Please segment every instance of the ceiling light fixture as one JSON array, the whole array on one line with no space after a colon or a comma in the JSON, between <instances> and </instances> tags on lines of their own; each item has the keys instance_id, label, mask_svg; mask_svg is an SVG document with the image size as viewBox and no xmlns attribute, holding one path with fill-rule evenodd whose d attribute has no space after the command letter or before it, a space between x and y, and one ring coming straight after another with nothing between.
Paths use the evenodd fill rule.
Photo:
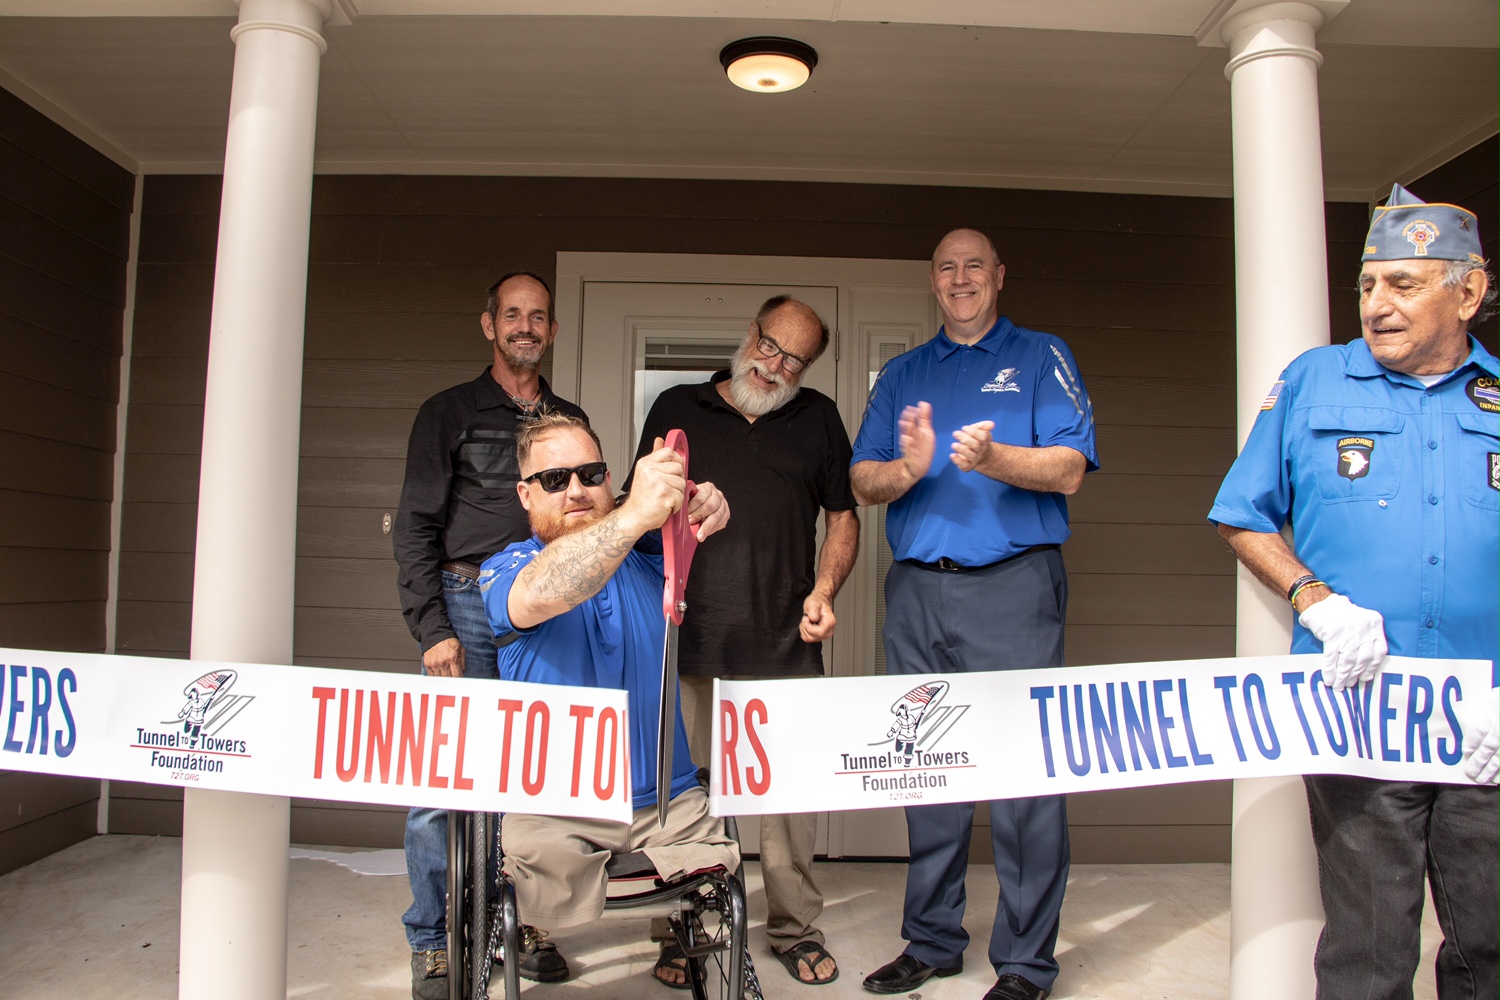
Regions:
<instances>
[{"instance_id":1,"label":"ceiling light fixture","mask_svg":"<svg viewBox=\"0 0 1500 1000\"><path fill-rule=\"evenodd\" d=\"M806 82L818 60L816 51L802 42L782 37L753 37L735 41L724 47L720 54L720 61L730 81L744 90L760 93L777 93L796 89Z\"/></svg>"}]
</instances>

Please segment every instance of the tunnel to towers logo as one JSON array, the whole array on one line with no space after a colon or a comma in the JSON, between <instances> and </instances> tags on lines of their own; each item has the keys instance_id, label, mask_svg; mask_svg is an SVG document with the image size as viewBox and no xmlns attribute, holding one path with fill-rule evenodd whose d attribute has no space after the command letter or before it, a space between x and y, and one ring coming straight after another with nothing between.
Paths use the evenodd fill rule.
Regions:
<instances>
[{"instance_id":1,"label":"tunnel to towers logo","mask_svg":"<svg viewBox=\"0 0 1500 1000\"><path fill-rule=\"evenodd\" d=\"M237 671L225 669L207 673L190 682L182 691L186 701L178 711L175 720L181 722L183 735L190 749L197 749L200 740L208 740L225 727L253 699L248 696L231 695L229 691L237 678Z\"/></svg>"},{"instance_id":2,"label":"tunnel to towers logo","mask_svg":"<svg viewBox=\"0 0 1500 1000\"><path fill-rule=\"evenodd\" d=\"M174 717L161 719L151 727L137 727L134 748L150 751L150 766L168 770L172 780L197 781L199 773L223 773L226 759L250 757L246 739L222 735L234 720L255 699L251 695L230 693L238 677L236 670L218 668L189 681L172 703L178 706Z\"/></svg>"},{"instance_id":3,"label":"tunnel to towers logo","mask_svg":"<svg viewBox=\"0 0 1500 1000\"><path fill-rule=\"evenodd\" d=\"M840 774L861 775L862 787L868 791L884 791L943 786L948 784L945 775L925 772L972 766L968 751L943 742L971 706L953 702L950 682L944 680L932 680L908 690L889 707L888 713L879 720L877 733L883 733L859 753L840 753Z\"/></svg>"},{"instance_id":4,"label":"tunnel to towers logo","mask_svg":"<svg viewBox=\"0 0 1500 1000\"><path fill-rule=\"evenodd\" d=\"M882 746L892 742L894 751L890 755L892 767L930 766L948 764L952 752L936 755L936 748L943 738L969 709L969 705L943 705L950 688L949 681L935 680L907 691L890 708L891 720L884 739L873 742L871 746ZM965 763L968 753L963 753Z\"/></svg>"}]
</instances>

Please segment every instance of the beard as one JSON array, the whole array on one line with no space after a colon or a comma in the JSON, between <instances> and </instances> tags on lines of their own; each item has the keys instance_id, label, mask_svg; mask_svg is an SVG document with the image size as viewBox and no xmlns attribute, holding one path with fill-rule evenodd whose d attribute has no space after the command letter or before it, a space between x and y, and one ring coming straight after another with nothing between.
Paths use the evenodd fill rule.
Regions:
<instances>
[{"instance_id":1,"label":"beard","mask_svg":"<svg viewBox=\"0 0 1500 1000\"><path fill-rule=\"evenodd\" d=\"M729 392L734 405L742 414L752 417L760 417L777 409L789 402L801 389L797 382L789 381L785 373L772 373L750 353L754 350L747 342L737 351L732 361ZM752 371L775 383L774 389L764 389L753 381Z\"/></svg>"},{"instance_id":2,"label":"beard","mask_svg":"<svg viewBox=\"0 0 1500 1000\"><path fill-rule=\"evenodd\" d=\"M497 342L499 352L509 368L514 371L530 371L538 369L546 348L540 344L530 344L522 345L512 342L517 339L531 339L529 338L518 338L513 336Z\"/></svg>"},{"instance_id":3,"label":"beard","mask_svg":"<svg viewBox=\"0 0 1500 1000\"><path fill-rule=\"evenodd\" d=\"M528 512L530 524L535 535L546 545L569 534L589 527L606 517L608 512L601 509L590 500L587 504L573 504L561 511L543 511L534 507ZM580 511L588 511L587 515L580 517L567 515Z\"/></svg>"}]
</instances>

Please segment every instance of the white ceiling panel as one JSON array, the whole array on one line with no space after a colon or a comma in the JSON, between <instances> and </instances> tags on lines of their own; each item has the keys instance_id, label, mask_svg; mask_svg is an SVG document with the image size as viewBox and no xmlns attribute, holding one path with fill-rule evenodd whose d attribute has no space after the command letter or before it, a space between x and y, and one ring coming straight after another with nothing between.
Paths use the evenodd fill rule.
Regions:
<instances>
[{"instance_id":1,"label":"white ceiling panel","mask_svg":"<svg viewBox=\"0 0 1500 1000\"><path fill-rule=\"evenodd\" d=\"M887 0L721 4L715 9L796 11L813 20L768 20L762 17L412 16L399 0L355 0L353 24L329 27L320 85L317 168L326 172L426 172L737 178L940 184L1225 195L1231 191L1230 87L1223 74L1226 50L1198 45L1191 33L1220 0L1059 0L1051 5L1002 0L939 6L955 21L982 8L1002 22L1045 7L1063 28L881 22ZM1320 35L1326 179L1331 197L1363 199L1428 157L1494 133L1497 108L1495 0L1354 0ZM150 171L214 171L222 159L234 48L228 37L232 16L182 17L0 17L0 74ZM716 56L725 43L752 34L789 34L815 47L820 61L808 85L786 95L739 92L725 80ZM1426 44L1395 45L1405 8L1425 15L1407 33ZM1119 28L1124 9L1132 10L1153 33ZM486 9L524 9L522 0L494 0ZM591 9L585 0L569 1L559 9Z\"/></svg>"}]
</instances>

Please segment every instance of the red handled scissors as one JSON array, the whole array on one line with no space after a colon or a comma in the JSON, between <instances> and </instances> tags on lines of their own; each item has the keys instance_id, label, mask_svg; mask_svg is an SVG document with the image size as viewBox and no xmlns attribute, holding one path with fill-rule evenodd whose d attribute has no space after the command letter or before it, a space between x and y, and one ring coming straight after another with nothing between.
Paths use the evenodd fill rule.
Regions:
<instances>
[{"instance_id":1,"label":"red handled scissors","mask_svg":"<svg viewBox=\"0 0 1500 1000\"><path fill-rule=\"evenodd\" d=\"M659 720L656 782L659 826L665 827L673 773L673 755L677 712L679 627L687 607L684 596L692 558L698 543L695 530L689 524L688 507L697 490L694 482L688 478L682 505L665 523L662 530L665 581L662 606L666 623ZM682 429L671 429L665 437L665 446L681 455L685 479L688 471L688 442Z\"/></svg>"}]
</instances>

